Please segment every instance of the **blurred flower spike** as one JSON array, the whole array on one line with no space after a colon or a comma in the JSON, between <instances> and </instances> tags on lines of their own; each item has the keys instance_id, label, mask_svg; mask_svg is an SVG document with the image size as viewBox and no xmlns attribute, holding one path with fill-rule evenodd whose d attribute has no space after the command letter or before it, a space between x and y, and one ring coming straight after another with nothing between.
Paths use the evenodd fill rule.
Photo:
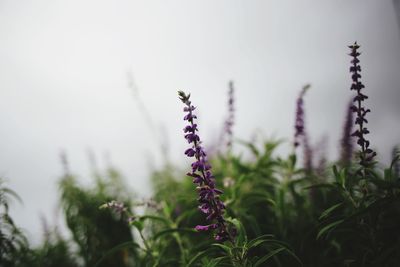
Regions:
<instances>
[{"instance_id":1,"label":"blurred flower spike","mask_svg":"<svg viewBox=\"0 0 400 267\"><path fill-rule=\"evenodd\" d=\"M302 89L296 103L295 125L294 146L294 148L297 148L300 144L300 139L305 136L305 131L304 126L305 128L304 121L304 102L303 98L306 92L311 86L310 84L306 84Z\"/></svg>"}]
</instances>

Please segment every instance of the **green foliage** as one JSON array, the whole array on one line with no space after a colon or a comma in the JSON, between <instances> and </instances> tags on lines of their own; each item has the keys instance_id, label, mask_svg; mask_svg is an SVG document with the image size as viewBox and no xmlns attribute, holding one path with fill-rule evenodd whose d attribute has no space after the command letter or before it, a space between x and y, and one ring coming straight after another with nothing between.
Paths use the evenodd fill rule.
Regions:
<instances>
[{"instance_id":1,"label":"green foliage","mask_svg":"<svg viewBox=\"0 0 400 267\"><path fill-rule=\"evenodd\" d=\"M84 260L85 266L94 266L101 258L104 261L98 266L128 266L133 259L136 251L126 247L104 259L103 255L116 246L126 242L133 242L133 237L125 218L108 209L98 209L101 205L114 199L119 199L129 195L124 186L121 178L116 170L110 169L104 177L99 175L96 176L96 182L94 187L85 189L77 183L76 177L69 175L65 175L62 179L60 184L61 196L61 203L65 216L68 228L70 229L74 241L78 246L80 258ZM123 201L127 207L131 206L131 199L127 196Z\"/></svg>"},{"instance_id":2,"label":"green foliage","mask_svg":"<svg viewBox=\"0 0 400 267\"><path fill-rule=\"evenodd\" d=\"M14 262L13 266L24 267L78 267L79 265L76 258L73 253L69 242L63 239L59 233L55 230L50 231L46 231L44 237L45 237L43 243L39 247L32 249L26 249L19 252L19 262Z\"/></svg>"},{"instance_id":3,"label":"green foliage","mask_svg":"<svg viewBox=\"0 0 400 267\"><path fill-rule=\"evenodd\" d=\"M18 261L18 256L21 251L25 251L27 249L28 245L26 238L23 234L15 224L9 213L9 207L11 198L20 199L16 193L3 185L3 181L0 177L0 261L0 265L5 267L12 266Z\"/></svg>"},{"instance_id":4,"label":"green foliage","mask_svg":"<svg viewBox=\"0 0 400 267\"><path fill-rule=\"evenodd\" d=\"M399 244L400 236L395 227L399 224L399 180L394 178L394 172L391 168L381 171L375 166L367 170L355 163L345 168L339 168L334 164L321 175L316 170L306 171L298 167L295 153L285 158L275 156L274 151L280 142L266 142L261 149L254 144L242 143L253 155L252 160L244 160L241 156L227 155L216 155L210 159L219 188L224 187L223 199L227 207L227 214L233 218L228 220L238 231L234 244L226 243L212 244L210 235L206 233L188 234L184 239L187 254L191 260L186 264L190 266L212 266L217 261L219 266L395 266L399 259ZM170 165L164 170L156 172L153 177L155 184L155 195L158 200L167 203L169 208L167 213L178 223L179 227L193 227L204 222L198 212L193 185L189 179L179 177ZM175 247L175 252L170 247L169 254L179 256L182 252Z\"/></svg>"},{"instance_id":5,"label":"green foliage","mask_svg":"<svg viewBox=\"0 0 400 267\"><path fill-rule=\"evenodd\" d=\"M203 216L199 213L194 186L190 179L181 176L185 172L169 164L164 168L153 173L154 198L139 202L131 197L117 171L111 169L104 175L96 174L94 187L83 188L72 175L65 175L60 182L62 206L73 240L65 240L55 231L48 232L41 246L31 249L8 215L8 199L16 194L2 186L1 194L2 214L2 244L10 244L2 247L2 266L34 267L126 266L150 267L161 266L232 266L236 267L275 266L397 266L400 259L400 234L398 230L400 223L400 181L395 173L396 157L389 168L381 170L376 165L366 168L355 163L340 168L333 163L322 175L315 170L305 170L297 166L297 157L293 153L286 157L276 156L274 151L280 142L267 142L260 147L242 142L252 155L249 160L232 154L209 156L219 188L224 188L223 200L226 205L226 220L237 233L233 242L216 243L210 233L196 232L193 226L206 224ZM111 200L120 201L126 207L121 214L108 208ZM134 209L139 206L147 207L140 216Z\"/></svg>"}]
</instances>

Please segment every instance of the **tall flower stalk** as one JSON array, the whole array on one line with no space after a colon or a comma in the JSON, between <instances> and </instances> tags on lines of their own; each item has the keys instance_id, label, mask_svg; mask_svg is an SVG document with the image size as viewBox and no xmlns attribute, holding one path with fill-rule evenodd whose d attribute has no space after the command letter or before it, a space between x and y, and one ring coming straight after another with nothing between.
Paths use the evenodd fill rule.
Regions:
<instances>
[{"instance_id":1,"label":"tall flower stalk","mask_svg":"<svg viewBox=\"0 0 400 267\"><path fill-rule=\"evenodd\" d=\"M195 109L190 100L190 94L186 95L183 91L178 92L180 100L185 104L184 111L186 114L183 119L188 122L188 125L184 128L185 138L191 146L184 152L187 156L195 159L195 161L191 164L192 170L186 174L193 178L193 182L197 185L197 189L199 196L198 200L200 204L199 209L201 212L207 215L206 220L210 223L207 225L198 225L194 228L198 231L216 230L215 239L222 242L228 240L233 241L233 237L229 232L227 223L224 216L225 204L220 200L220 196L223 192L215 187L215 179L211 171L211 166L208 162L206 154L201 144L200 136L197 134L198 130L197 124L193 121L198 118L192 113Z\"/></svg>"},{"instance_id":2,"label":"tall flower stalk","mask_svg":"<svg viewBox=\"0 0 400 267\"><path fill-rule=\"evenodd\" d=\"M303 98L306 92L310 87L309 83L302 88L302 89L296 102L295 126L294 143L294 148L296 149L300 144L301 139L304 138L305 134L304 111L304 102Z\"/></svg>"},{"instance_id":3,"label":"tall flower stalk","mask_svg":"<svg viewBox=\"0 0 400 267\"><path fill-rule=\"evenodd\" d=\"M229 82L228 103L228 115L225 121L224 126L224 133L226 137L226 143L225 143L228 150L229 151L230 151L232 146L233 132L232 128L234 124L234 114L235 110L234 105L234 87L233 80Z\"/></svg>"},{"instance_id":4,"label":"tall flower stalk","mask_svg":"<svg viewBox=\"0 0 400 267\"><path fill-rule=\"evenodd\" d=\"M356 91L356 95L353 99L353 104L350 109L356 114L355 124L358 128L351 134L357 138L357 144L361 147L360 156L360 165L365 168L370 167L373 163L373 159L377 154L370 147L370 143L365 136L369 134L369 130L365 126L368 122L366 118L366 114L371 110L367 109L363 105L364 100L368 99L368 96L362 93L364 86L360 80L361 78L361 68L358 57L361 53L358 50L360 46L356 42L348 48L352 49L350 55L352 57L350 70L352 81L351 90Z\"/></svg>"}]
</instances>

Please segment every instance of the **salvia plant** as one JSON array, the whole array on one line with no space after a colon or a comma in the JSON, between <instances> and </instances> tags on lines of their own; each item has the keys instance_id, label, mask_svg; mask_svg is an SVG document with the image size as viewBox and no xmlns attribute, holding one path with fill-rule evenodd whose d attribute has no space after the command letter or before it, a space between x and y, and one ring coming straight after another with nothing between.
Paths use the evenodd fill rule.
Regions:
<instances>
[{"instance_id":1,"label":"salvia plant","mask_svg":"<svg viewBox=\"0 0 400 267\"><path fill-rule=\"evenodd\" d=\"M368 122L366 118L366 114L372 110L365 107L362 103L369 97L363 93L365 87L361 81L361 67L359 64L360 60L357 58L360 56L360 52L358 50L360 46L356 42L352 45L348 47L352 50L351 51L350 56L352 57L350 70L351 74L352 81L351 90L356 91L356 95L353 100L354 104L351 107L352 111L356 114L355 124L359 127L351 134L357 138L357 144L361 147L360 154L360 164L365 167L368 167L372 162L376 154L370 147L370 142L366 138L366 136L369 132L365 126Z\"/></svg>"},{"instance_id":2,"label":"salvia plant","mask_svg":"<svg viewBox=\"0 0 400 267\"><path fill-rule=\"evenodd\" d=\"M207 231L214 228L216 231L215 239L218 241L223 241L228 240L233 241L233 236L229 231L224 215L225 205L220 199L222 191L216 188L214 176L211 171L211 166L207 160L207 156L201 144L200 138L197 133L198 127L194 120L198 117L192 113L195 109L190 100L190 94L188 95L181 91L179 91L180 100L185 104L184 111L187 113L183 119L188 122L188 125L184 128L185 138L191 147L186 150L185 153L188 157L193 157L196 159L192 164L192 171L186 174L194 179L193 181L197 186L199 196L198 200L200 205L199 210L207 215L206 221L208 221L212 223L204 226L200 225L196 226L196 230L201 231Z\"/></svg>"},{"instance_id":3,"label":"salvia plant","mask_svg":"<svg viewBox=\"0 0 400 267\"><path fill-rule=\"evenodd\" d=\"M56 231L47 231L43 243L35 247L30 246L21 231L14 224L8 211L9 196L14 194L0 183L0 257L0 266L83 267L119 266L146 267L166 266L205 267L225 266L244 267L290 267L301 266L318 267L357 266L374 267L400 267L400 197L399 156L398 147L393 150L393 160L388 168L376 163L372 142L368 139L367 118L368 110L366 90L361 80L361 73L359 45L355 42L350 48L350 52L351 102L346 111L342 136L338 146L342 150L337 162L327 161L321 152L328 141L322 138L321 146L314 146L305 126L305 94L309 86L304 87L296 100L295 127L294 139L289 145L295 147L289 155L277 155L276 149L285 142L278 140L237 142L238 147L251 153L252 157L244 157L228 148L220 153L207 155L199 131L196 109L189 94L178 92L184 107L184 139L188 146L183 153L191 160L190 167L169 163L154 171L151 176L154 193L150 199L138 199L128 192L118 171L112 168L105 173L95 171L95 186L86 188L79 184L78 177L72 174L64 157L65 174L60 181L61 207L72 239L66 239ZM232 128L234 115L233 84L230 84L227 120L223 126L232 146ZM301 145L304 161L299 163L296 150Z\"/></svg>"}]
</instances>

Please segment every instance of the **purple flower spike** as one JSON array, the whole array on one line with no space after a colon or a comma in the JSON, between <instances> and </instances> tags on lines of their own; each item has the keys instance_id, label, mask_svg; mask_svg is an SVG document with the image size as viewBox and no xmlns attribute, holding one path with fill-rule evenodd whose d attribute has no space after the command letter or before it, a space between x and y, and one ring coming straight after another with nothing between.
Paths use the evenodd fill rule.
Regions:
<instances>
[{"instance_id":1,"label":"purple flower spike","mask_svg":"<svg viewBox=\"0 0 400 267\"><path fill-rule=\"evenodd\" d=\"M301 92L297 100L296 104L295 127L294 144L294 148L297 148L300 144L300 139L304 137L305 135L304 111L304 102L303 98L306 92L310 87L309 83L303 87Z\"/></svg>"},{"instance_id":2,"label":"purple flower spike","mask_svg":"<svg viewBox=\"0 0 400 267\"><path fill-rule=\"evenodd\" d=\"M229 82L228 102L228 115L225 122L224 127L225 132L227 140L226 143L228 150L230 150L232 145L233 131L232 129L234 124L234 118L235 120L234 114L235 110L234 103L234 87L233 80Z\"/></svg>"},{"instance_id":3,"label":"purple flower spike","mask_svg":"<svg viewBox=\"0 0 400 267\"><path fill-rule=\"evenodd\" d=\"M178 92L181 101L185 104L184 112L186 112L184 119L188 121L189 125L184 128L185 138L191 146L184 153L189 157L194 157L195 161L191 164L192 170L187 175L193 178L193 182L198 186L196 188L199 196L198 200L200 204L199 209L201 212L207 215L206 219L211 224L204 226L199 225L194 228L198 231L216 230L215 239L222 242L228 240L233 241L233 235L229 233L228 227L223 215L224 215L225 206L220 199L220 196L223 192L215 187L215 179L211 172L211 167L207 160L207 157L201 144L200 138L197 133L198 131L197 124L193 123L197 117L193 114L194 106L192 106L190 99L190 94L188 95L181 91Z\"/></svg>"},{"instance_id":4,"label":"purple flower spike","mask_svg":"<svg viewBox=\"0 0 400 267\"><path fill-rule=\"evenodd\" d=\"M361 68L359 62L358 56L360 56L360 52L358 51L359 46L356 41L353 45L349 46L351 50L350 56L352 57L350 71L352 79L352 84L350 89L356 91L357 95L354 97L353 102L351 109L356 115L355 123L358 128L350 135L357 138L357 144L361 147L360 159L360 163L364 168L369 166L373 163L373 159L376 155L376 152L369 148L370 143L365 137L369 132L367 128L363 126L368 122L365 117L368 112L370 112L370 109L366 109L363 105L363 101L369 97L360 92L365 87L360 80L361 78L360 71L361 73Z\"/></svg>"}]
</instances>

